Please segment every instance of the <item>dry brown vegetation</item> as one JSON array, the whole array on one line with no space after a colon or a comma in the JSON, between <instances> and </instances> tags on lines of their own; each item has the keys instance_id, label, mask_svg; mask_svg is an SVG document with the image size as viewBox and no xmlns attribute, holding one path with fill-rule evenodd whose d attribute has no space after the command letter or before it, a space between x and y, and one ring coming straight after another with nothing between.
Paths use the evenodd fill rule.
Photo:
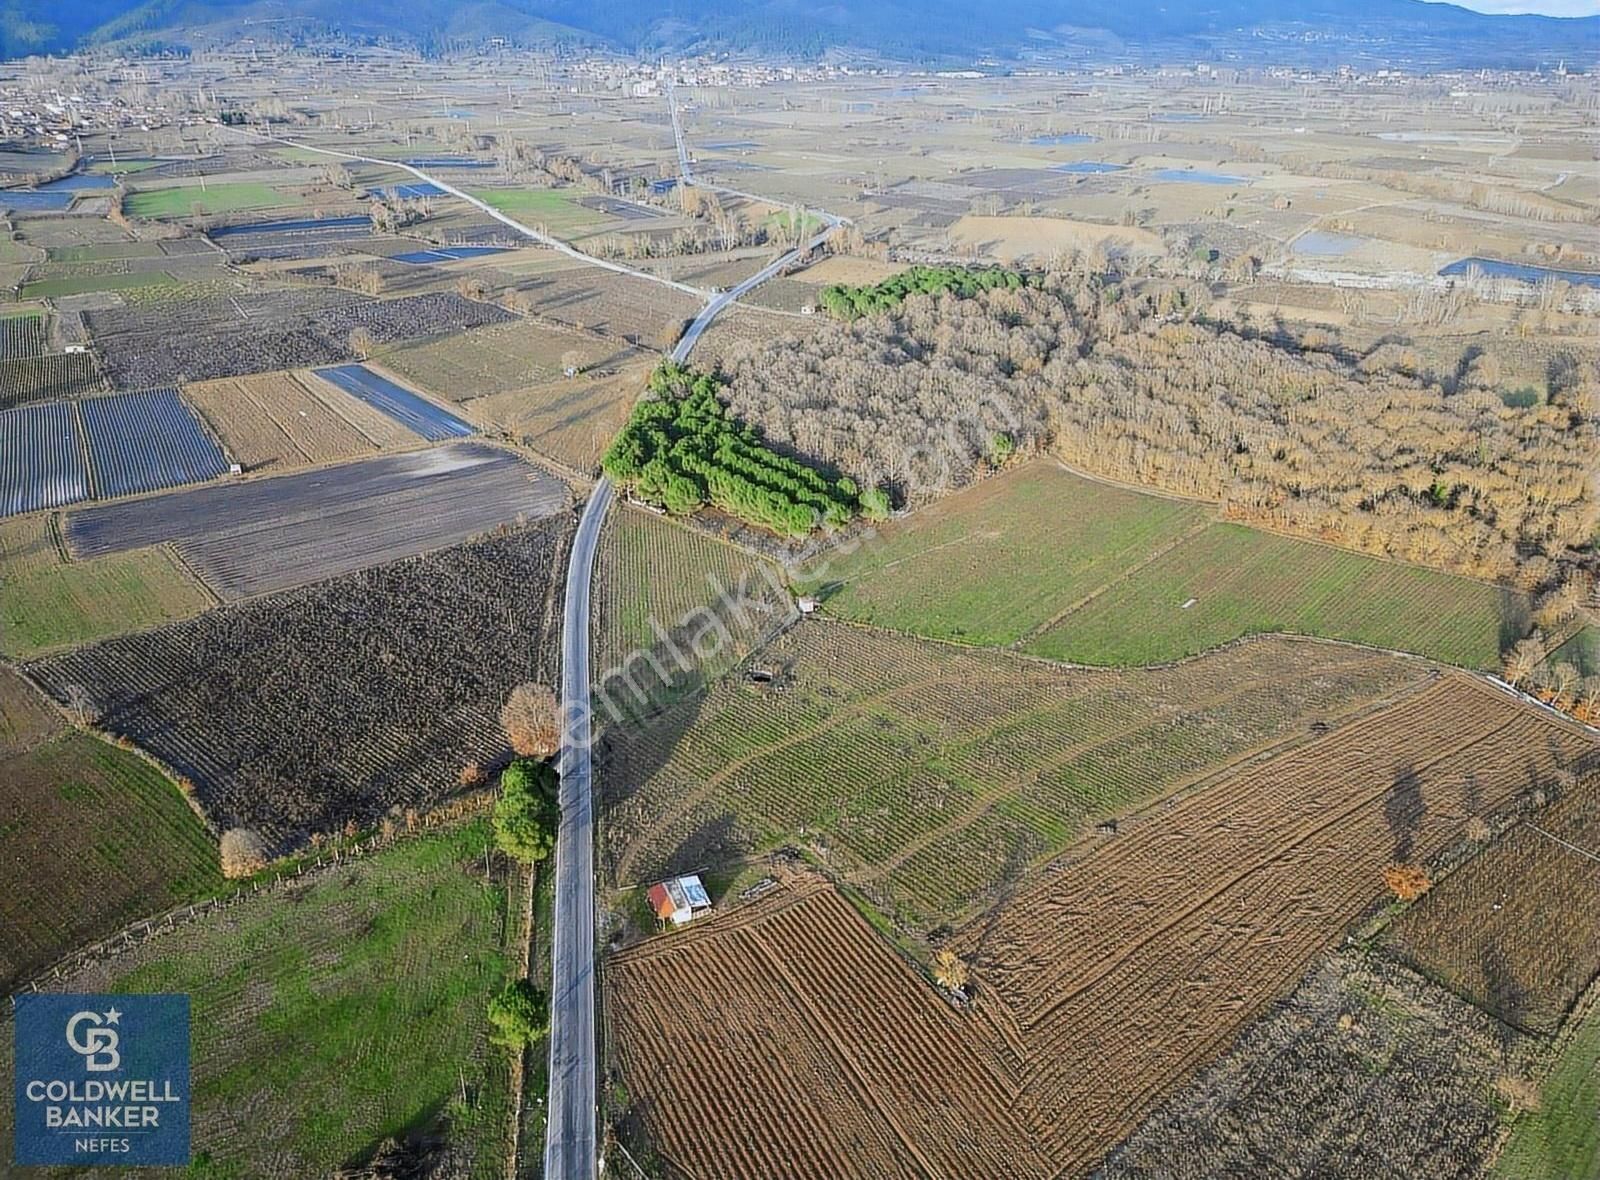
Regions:
<instances>
[{"instance_id":1,"label":"dry brown vegetation","mask_svg":"<svg viewBox=\"0 0 1600 1180\"><path fill-rule=\"evenodd\" d=\"M500 714L502 727L513 752L524 757L548 758L558 750L560 737L557 699L552 690L544 684L530 682L516 686L508 696Z\"/></svg>"},{"instance_id":2,"label":"dry brown vegetation","mask_svg":"<svg viewBox=\"0 0 1600 1180\"><path fill-rule=\"evenodd\" d=\"M1389 928L1388 943L1405 959L1511 1025L1537 1032L1552 1033L1600 968L1600 865L1592 858L1600 847L1600 776L1589 775L1564 788L1557 782L1548 788L1558 799L1532 812L1485 851L1442 880Z\"/></svg>"},{"instance_id":3,"label":"dry brown vegetation","mask_svg":"<svg viewBox=\"0 0 1600 1180\"><path fill-rule=\"evenodd\" d=\"M1025 448L1051 446L1068 461L1101 475L1222 502L1230 515L1384 554L1480 575L1548 581L1554 560L1590 540L1600 516L1591 474L1600 463L1600 386L1582 364L1563 368L1546 404L1514 409L1469 372L1453 392L1381 366L1370 368L1191 318L1202 296L1181 285L1050 274L1036 288L992 291L971 299L910 299L896 311L733 353L723 361L733 413L763 429L768 440L835 464L866 486L886 480L909 500L964 485L1001 453L1000 435Z\"/></svg>"},{"instance_id":4,"label":"dry brown vegetation","mask_svg":"<svg viewBox=\"0 0 1600 1180\"><path fill-rule=\"evenodd\" d=\"M1509 1037L1496 1021L1383 957L1344 951L1319 963L1289 997L1250 1026L1231 1050L1147 1118L1094 1175L1096 1180L1215 1180L1219 1177L1271 1176L1280 1180L1327 1180L1332 1177L1427 1177L1431 1180L1476 1180L1499 1134L1502 1119L1492 1095L1527 1097L1531 1050L1525 1038Z\"/></svg>"}]
</instances>

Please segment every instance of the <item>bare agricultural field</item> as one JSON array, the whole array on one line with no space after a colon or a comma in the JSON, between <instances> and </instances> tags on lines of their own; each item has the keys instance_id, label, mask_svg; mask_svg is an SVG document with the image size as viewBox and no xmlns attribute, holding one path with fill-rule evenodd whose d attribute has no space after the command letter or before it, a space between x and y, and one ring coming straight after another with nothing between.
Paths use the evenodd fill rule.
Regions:
<instances>
[{"instance_id":1,"label":"bare agricultural field","mask_svg":"<svg viewBox=\"0 0 1600 1180\"><path fill-rule=\"evenodd\" d=\"M700 309L701 303L692 295L646 280L591 267L559 271L551 275L523 281L515 297L530 315L555 324L579 327L649 350L664 351L676 340L683 327Z\"/></svg>"},{"instance_id":2,"label":"bare agricultural field","mask_svg":"<svg viewBox=\"0 0 1600 1180\"><path fill-rule=\"evenodd\" d=\"M1042 262L1057 253L1075 251L1086 253L1098 246L1134 253L1163 254L1166 248L1159 235L1141 228L1098 224L1053 217L1022 216L1012 217L967 215L944 231L953 241L977 248L987 255L1008 263L1026 259Z\"/></svg>"},{"instance_id":3,"label":"bare agricultural field","mask_svg":"<svg viewBox=\"0 0 1600 1180\"><path fill-rule=\"evenodd\" d=\"M80 558L169 543L225 599L284 589L454 544L474 536L560 512L570 497L564 485L510 452L482 444L464 443L381 457L261 480L229 483L182 494L104 506L70 515L64 531L69 548Z\"/></svg>"},{"instance_id":4,"label":"bare agricultural field","mask_svg":"<svg viewBox=\"0 0 1600 1180\"><path fill-rule=\"evenodd\" d=\"M921 934L981 907L1028 867L1061 851L1099 822L1169 793L1266 745L1299 738L1424 676L1420 662L1344 647L1289 640L1253 641L1171 668L1150 671L1066 670L1035 661L812 620L801 622L755 656L751 674L731 675L649 722L607 734L599 756L606 807L606 860L613 879L623 885L793 841L807 845L908 933ZM612 592L602 573L602 605Z\"/></svg>"},{"instance_id":5,"label":"bare agricultural field","mask_svg":"<svg viewBox=\"0 0 1600 1180\"><path fill-rule=\"evenodd\" d=\"M509 689L526 680L555 683L560 577L570 535L571 519L559 515L530 526L272 597L231 604L185 623L107 642L29 665L29 673L59 698L81 688L104 729L138 743L195 784L195 797L218 829L254 828L278 851L299 847L314 833L331 833L352 820L363 825L436 803L460 789L459 773L469 762L492 768L508 755L497 717Z\"/></svg>"},{"instance_id":6,"label":"bare agricultural field","mask_svg":"<svg viewBox=\"0 0 1600 1180\"><path fill-rule=\"evenodd\" d=\"M642 392L654 361L642 358L605 374L588 373L475 400L469 405L473 413L505 430L523 445L577 472L595 472L606 448L627 421L630 410Z\"/></svg>"},{"instance_id":7,"label":"bare agricultural field","mask_svg":"<svg viewBox=\"0 0 1600 1180\"><path fill-rule=\"evenodd\" d=\"M1334 1177L1425 1176L1439 1180L1476 1180L1499 1135L1503 1118L1496 1087L1507 1080L1526 1076L1531 1056L1528 1044L1464 1002L1380 956L1348 951L1324 957L1289 996L1276 1004L1245 1030L1231 1050L1150 1115L1094 1174L1094 1180L1211 1180L1216 1177L1269 1175L1286 1180L1330 1180Z\"/></svg>"},{"instance_id":8,"label":"bare agricultural field","mask_svg":"<svg viewBox=\"0 0 1600 1180\"><path fill-rule=\"evenodd\" d=\"M1600 776L1589 775L1565 787L1552 785L1555 801L1530 813L1487 849L1440 881L1389 928L1385 940L1402 958L1507 1023L1532 1032L1554 1033L1576 1000L1600 971L1600 930L1594 921L1600 902Z\"/></svg>"},{"instance_id":9,"label":"bare agricultural field","mask_svg":"<svg viewBox=\"0 0 1600 1180\"><path fill-rule=\"evenodd\" d=\"M1386 894L1381 871L1393 863L1425 864L1462 839L1469 820L1499 811L1597 752L1596 741L1482 682L1459 673L1446 675L1307 744L1239 768L1121 826L1116 836L1061 862L959 934L957 944L980 981L974 1014L1004 1040L1027 1046L1022 1104L1039 1128L1047 1155L1071 1171L1087 1168L1143 1118L1165 1092L1187 1080L1310 966L1317 953Z\"/></svg>"},{"instance_id":10,"label":"bare agricultural field","mask_svg":"<svg viewBox=\"0 0 1600 1180\"><path fill-rule=\"evenodd\" d=\"M800 881L737 911L622 951L608 959L606 997L617 1065L658 1152L683 1175L745 1180L781 1176L795 1180L942 1176L991 1177L1050 1174L1047 1163L1029 1143L1031 1128L1016 1114L1014 1064L973 1037L973 1022L938 997L915 969L893 952L837 893L814 881ZM659 996L694 994L695 1003L661 1004ZM759 1101L725 1101L727 1095L760 1096Z\"/></svg>"},{"instance_id":11,"label":"bare agricultural field","mask_svg":"<svg viewBox=\"0 0 1600 1180\"><path fill-rule=\"evenodd\" d=\"M310 464L370 454L382 448L421 444L421 438L325 382L306 382L294 373L272 373L198 383L185 387L184 394L218 435L231 456L248 471L267 470L279 471Z\"/></svg>"},{"instance_id":12,"label":"bare agricultural field","mask_svg":"<svg viewBox=\"0 0 1600 1180\"><path fill-rule=\"evenodd\" d=\"M1503 646L1523 633L1529 608L1525 596L1509 589L1219 521L1208 504L1160 497L1082 477L1039 459L974 486L882 527L852 554L830 557L826 568L803 579L839 616L913 633L983 645L1015 645L1040 656L1091 664L1147 664L1183 658L1248 634L1287 631L1410 651L1470 667L1495 666Z\"/></svg>"},{"instance_id":13,"label":"bare agricultural field","mask_svg":"<svg viewBox=\"0 0 1600 1180\"><path fill-rule=\"evenodd\" d=\"M886 262L838 254L830 254L801 271L794 277L822 286L837 284L852 285L867 285L874 284L901 272L905 267Z\"/></svg>"},{"instance_id":14,"label":"bare agricultural field","mask_svg":"<svg viewBox=\"0 0 1600 1180\"><path fill-rule=\"evenodd\" d=\"M222 886L215 844L174 784L139 757L81 733L67 731L55 711L11 671L0 668L0 806L9 819L0 828L0 918L7 936L0 943L0 984L9 990L83 943L110 934L129 921L211 893Z\"/></svg>"},{"instance_id":15,"label":"bare agricultural field","mask_svg":"<svg viewBox=\"0 0 1600 1180\"><path fill-rule=\"evenodd\" d=\"M642 350L571 328L522 321L477 329L437 340L403 347L384 354L383 363L409 380L447 400L458 402L521 390L560 379L569 364L581 369L609 368L648 356Z\"/></svg>"},{"instance_id":16,"label":"bare agricultural field","mask_svg":"<svg viewBox=\"0 0 1600 1180\"><path fill-rule=\"evenodd\" d=\"M141 547L89 560L67 561L53 535L50 517L36 514L0 522L0 563L6 575L0 581L0 653L15 658L29 658L47 651L133 630L141 630L191 616L212 606L215 599L162 547Z\"/></svg>"}]
</instances>

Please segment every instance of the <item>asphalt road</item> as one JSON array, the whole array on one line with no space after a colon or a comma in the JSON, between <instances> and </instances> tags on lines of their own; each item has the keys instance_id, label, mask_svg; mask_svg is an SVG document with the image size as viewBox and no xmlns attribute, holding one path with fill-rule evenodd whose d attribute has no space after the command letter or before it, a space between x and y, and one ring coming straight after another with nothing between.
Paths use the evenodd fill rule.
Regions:
<instances>
[{"instance_id":1,"label":"asphalt road","mask_svg":"<svg viewBox=\"0 0 1600 1180\"><path fill-rule=\"evenodd\" d=\"M597 1108L598 1078L595 1003L596 917L591 745L593 741L590 690L591 581L598 540L615 489L603 476L586 503L575 535L569 562L563 620L561 701L563 712L563 743L559 757L561 818L555 858L555 898L547 1134L543 1163L545 1180L594 1180L598 1170ZM283 140L324 155L400 168L474 207L525 236L587 263L652 281L704 298L705 291L587 254L522 223L415 166ZM710 298L673 350L672 357L683 362L714 318L727 307L822 243L843 220L814 210L826 227L801 249L784 254L730 290ZM680 161L681 182L736 195L751 196L693 180L674 100L672 114Z\"/></svg>"},{"instance_id":2,"label":"asphalt road","mask_svg":"<svg viewBox=\"0 0 1600 1180\"><path fill-rule=\"evenodd\" d=\"M545 1180L593 1180L597 1172L596 1106L598 1094L597 1040L595 1026L595 897L589 656L591 579L601 526L614 494L609 479L601 478L584 509L572 547L564 609L562 701L566 722L560 759L562 816L556 853L554 968L547 1132L544 1165ZM673 359L684 362L713 318L747 292L781 272L801 255L798 250L788 252L728 291L714 296L694 319L672 352ZM690 174L675 102L671 104L683 183L700 184ZM804 249L816 248L841 222L822 213L826 226Z\"/></svg>"},{"instance_id":3,"label":"asphalt road","mask_svg":"<svg viewBox=\"0 0 1600 1180\"><path fill-rule=\"evenodd\" d=\"M594 554L613 492L609 479L601 478L585 506L574 540L568 570L563 622L561 696L565 719L559 765L561 817L555 859L555 898L549 1083L544 1173L547 1180L592 1180L597 1170L596 1118L597 1082L595 1008L595 907L590 696L590 602Z\"/></svg>"}]
</instances>

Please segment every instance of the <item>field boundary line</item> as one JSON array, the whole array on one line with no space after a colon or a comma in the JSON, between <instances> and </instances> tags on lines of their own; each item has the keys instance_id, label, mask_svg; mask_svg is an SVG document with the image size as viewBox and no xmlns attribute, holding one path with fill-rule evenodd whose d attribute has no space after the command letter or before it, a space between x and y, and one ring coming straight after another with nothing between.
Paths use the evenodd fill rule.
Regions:
<instances>
[{"instance_id":1,"label":"field boundary line","mask_svg":"<svg viewBox=\"0 0 1600 1180\"><path fill-rule=\"evenodd\" d=\"M183 574L191 579L211 598L213 607L224 605L226 601L219 593L188 560L184 555L176 542L170 541L161 544L158 548L165 552L176 568Z\"/></svg>"},{"instance_id":2,"label":"field boundary line","mask_svg":"<svg viewBox=\"0 0 1600 1180\"><path fill-rule=\"evenodd\" d=\"M1097 587L1026 633L1009 646L1020 647L1040 639L1057 625L1185 544L1200 537L1218 522L1216 517L1208 515L1195 525L1151 551L1148 555L1107 582Z\"/></svg>"},{"instance_id":3,"label":"field boundary line","mask_svg":"<svg viewBox=\"0 0 1600 1180\"><path fill-rule=\"evenodd\" d=\"M1523 820L1524 824L1533 831L1576 854L1600 863L1600 854L1590 851L1553 834L1530 820Z\"/></svg>"}]
</instances>

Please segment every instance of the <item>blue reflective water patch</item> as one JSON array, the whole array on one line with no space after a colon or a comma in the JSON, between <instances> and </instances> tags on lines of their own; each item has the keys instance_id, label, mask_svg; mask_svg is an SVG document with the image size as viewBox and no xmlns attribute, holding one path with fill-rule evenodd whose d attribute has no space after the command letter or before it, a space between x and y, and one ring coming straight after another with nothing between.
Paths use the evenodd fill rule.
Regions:
<instances>
[{"instance_id":1,"label":"blue reflective water patch","mask_svg":"<svg viewBox=\"0 0 1600 1180\"><path fill-rule=\"evenodd\" d=\"M1487 277L1506 277L1529 283L1537 283L1547 277L1563 280L1573 284L1600 287L1600 273L1542 267L1516 263L1511 263L1474 256L1453 262L1440 269L1438 275L1445 277L1455 277L1464 276L1475 269Z\"/></svg>"},{"instance_id":2,"label":"blue reflective water patch","mask_svg":"<svg viewBox=\"0 0 1600 1180\"><path fill-rule=\"evenodd\" d=\"M1181 169L1168 169L1158 170L1150 174L1153 179L1176 182L1188 182L1212 185L1245 185L1250 183L1250 178L1201 170Z\"/></svg>"},{"instance_id":3,"label":"blue reflective water patch","mask_svg":"<svg viewBox=\"0 0 1600 1180\"><path fill-rule=\"evenodd\" d=\"M414 182L397 184L392 186L369 189L367 196L382 199L416 199L441 196L445 195L445 190L433 182Z\"/></svg>"},{"instance_id":4,"label":"blue reflective water patch","mask_svg":"<svg viewBox=\"0 0 1600 1180\"><path fill-rule=\"evenodd\" d=\"M109 189L115 186L115 179L112 175L81 173L75 173L37 186L38 191L83 191Z\"/></svg>"},{"instance_id":5,"label":"blue reflective water patch","mask_svg":"<svg viewBox=\"0 0 1600 1180\"><path fill-rule=\"evenodd\" d=\"M420 265L442 263L491 255L506 252L505 248L480 246L449 246L429 249L391 256L391 261Z\"/></svg>"},{"instance_id":6,"label":"blue reflective water patch","mask_svg":"<svg viewBox=\"0 0 1600 1180\"><path fill-rule=\"evenodd\" d=\"M1029 140L1030 144L1038 146L1047 146L1081 144L1095 142L1097 137L1084 133L1059 133L1038 135Z\"/></svg>"},{"instance_id":7,"label":"blue reflective water patch","mask_svg":"<svg viewBox=\"0 0 1600 1180\"><path fill-rule=\"evenodd\" d=\"M472 426L434 404L359 364L351 364L314 369L315 375L377 409L423 438L434 441L468 436L476 432Z\"/></svg>"},{"instance_id":8,"label":"blue reflective water patch","mask_svg":"<svg viewBox=\"0 0 1600 1180\"><path fill-rule=\"evenodd\" d=\"M89 476L73 405L65 401L0 410L0 516L54 508L90 498Z\"/></svg>"},{"instance_id":9,"label":"blue reflective water patch","mask_svg":"<svg viewBox=\"0 0 1600 1180\"><path fill-rule=\"evenodd\" d=\"M1053 170L1067 173L1086 174L1099 174L1116 172L1123 170L1125 166L1112 163L1092 161L1076 161L1053 166Z\"/></svg>"},{"instance_id":10,"label":"blue reflective water patch","mask_svg":"<svg viewBox=\"0 0 1600 1180\"><path fill-rule=\"evenodd\" d=\"M370 218L364 215L331 218L290 220L248 223L217 228L209 231L209 236L215 238L246 234L281 232L303 232L322 229L341 229L359 227L370 227Z\"/></svg>"},{"instance_id":11,"label":"blue reflective water patch","mask_svg":"<svg viewBox=\"0 0 1600 1180\"><path fill-rule=\"evenodd\" d=\"M80 404L98 498L127 495L205 481L226 474L228 467L225 456L173 389L88 398Z\"/></svg>"},{"instance_id":12,"label":"blue reflective water patch","mask_svg":"<svg viewBox=\"0 0 1600 1180\"><path fill-rule=\"evenodd\" d=\"M14 997L15 1093L14 1161L20 1165L186 1165L190 1156L190 1002L185 994L69 994L21 993Z\"/></svg>"},{"instance_id":13,"label":"blue reflective water patch","mask_svg":"<svg viewBox=\"0 0 1600 1180\"><path fill-rule=\"evenodd\" d=\"M57 191L49 192L25 190L7 190L0 193L0 208L27 211L64 211L69 208L75 195L69 191Z\"/></svg>"}]
</instances>

